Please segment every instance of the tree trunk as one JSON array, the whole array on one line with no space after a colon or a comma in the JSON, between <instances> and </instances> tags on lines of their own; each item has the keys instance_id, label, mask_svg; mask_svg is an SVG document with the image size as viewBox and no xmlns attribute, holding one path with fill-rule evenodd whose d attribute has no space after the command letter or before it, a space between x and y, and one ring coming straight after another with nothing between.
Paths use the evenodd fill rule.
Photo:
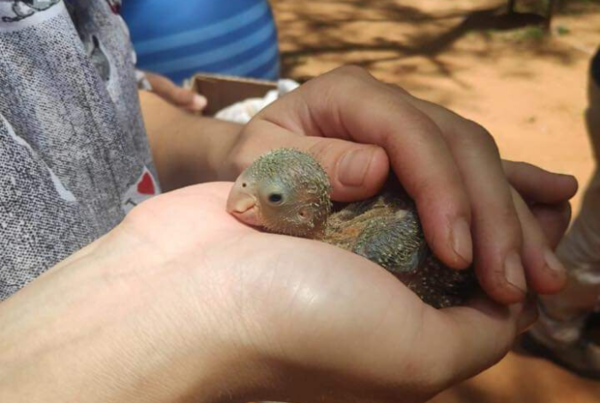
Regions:
<instances>
[{"instance_id":1,"label":"tree trunk","mask_svg":"<svg viewBox=\"0 0 600 403\"><path fill-rule=\"evenodd\" d=\"M507 10L508 13L510 14L514 13L515 3L516 5L516 0L509 0Z\"/></svg>"},{"instance_id":2,"label":"tree trunk","mask_svg":"<svg viewBox=\"0 0 600 403\"><path fill-rule=\"evenodd\" d=\"M546 31L550 31L551 27L552 20L554 13L556 10L556 0L547 0L548 2L545 25L544 27ZM513 1L515 0L510 0Z\"/></svg>"}]
</instances>

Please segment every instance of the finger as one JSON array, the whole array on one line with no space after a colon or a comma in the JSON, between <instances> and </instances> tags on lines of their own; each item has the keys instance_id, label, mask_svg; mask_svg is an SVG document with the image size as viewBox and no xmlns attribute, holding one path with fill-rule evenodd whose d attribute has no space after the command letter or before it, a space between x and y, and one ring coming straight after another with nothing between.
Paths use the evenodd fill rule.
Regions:
<instances>
[{"instance_id":1,"label":"finger","mask_svg":"<svg viewBox=\"0 0 600 403\"><path fill-rule=\"evenodd\" d=\"M168 102L176 106L184 108L194 112L202 111L207 105L207 99L203 96L186 89L178 86L169 79L163 76L151 73L146 73L146 77L150 83L152 88L152 91Z\"/></svg>"},{"instance_id":2,"label":"finger","mask_svg":"<svg viewBox=\"0 0 600 403\"><path fill-rule=\"evenodd\" d=\"M479 297L468 306L451 308L440 311L429 310L424 313L422 336L418 339L425 341L439 339L440 343L423 346L415 345L414 350L420 357L421 363L426 370L435 372L432 375L443 388L475 375L495 364L506 355L512 346L517 335L528 328L538 316L533 301L513 305L509 307L499 305L484 297Z\"/></svg>"},{"instance_id":3,"label":"finger","mask_svg":"<svg viewBox=\"0 0 600 403\"><path fill-rule=\"evenodd\" d=\"M578 187L577 180L572 175L555 174L530 164L522 162L516 162L503 160L503 164L504 170L509 182L521 195L527 201L539 203L550 204L562 203L570 199L576 194Z\"/></svg>"},{"instance_id":4,"label":"finger","mask_svg":"<svg viewBox=\"0 0 600 403\"><path fill-rule=\"evenodd\" d=\"M555 250L566 231L570 222L572 212L570 202L565 202L557 205L535 205L531 207L532 212L543 231L551 248Z\"/></svg>"},{"instance_id":5,"label":"finger","mask_svg":"<svg viewBox=\"0 0 600 403\"><path fill-rule=\"evenodd\" d=\"M249 164L259 156L271 150L279 148L292 148L312 154L327 172L332 186L332 200L344 202L359 200L374 196L381 188L389 175L389 159L383 148L373 145L360 144L345 140L297 135L267 121L259 121L247 128L248 145L241 142L235 159Z\"/></svg>"},{"instance_id":6,"label":"finger","mask_svg":"<svg viewBox=\"0 0 600 403\"><path fill-rule=\"evenodd\" d=\"M502 166L497 147L493 139L484 128L434 104L411 97L410 102L429 116L441 127L456 160L465 184L472 210L472 227L475 241L475 267L480 284L489 296L499 302L508 304L520 301L525 297L527 289L521 256L522 234L521 228L512 198L511 190Z\"/></svg>"},{"instance_id":7,"label":"finger","mask_svg":"<svg viewBox=\"0 0 600 403\"><path fill-rule=\"evenodd\" d=\"M534 291L541 294L552 294L561 290L566 285L566 271L554 253L551 246L541 228L527 205L516 191L513 190L513 198L523 233L523 249L522 254L526 272L527 282Z\"/></svg>"},{"instance_id":8,"label":"finger","mask_svg":"<svg viewBox=\"0 0 600 403\"><path fill-rule=\"evenodd\" d=\"M260 118L296 133L314 136L338 138L377 145L385 149L395 172L403 186L416 203L428 243L438 257L450 267L461 268L467 267L472 262L472 243L470 231L471 214L467 196L458 169L436 124L416 108L405 102L387 87L363 71L355 68L344 68L311 81L299 89L287 95L260 114ZM340 175L339 180L343 182L344 178ZM339 175L345 171L340 168Z\"/></svg>"}]
</instances>

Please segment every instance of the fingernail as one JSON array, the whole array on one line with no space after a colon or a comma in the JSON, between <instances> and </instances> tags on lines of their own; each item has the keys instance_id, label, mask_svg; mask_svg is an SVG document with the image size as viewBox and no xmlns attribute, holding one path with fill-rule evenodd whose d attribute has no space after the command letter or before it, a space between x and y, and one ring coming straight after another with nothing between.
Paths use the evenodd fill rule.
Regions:
<instances>
[{"instance_id":1,"label":"fingernail","mask_svg":"<svg viewBox=\"0 0 600 403\"><path fill-rule=\"evenodd\" d=\"M203 96L198 94L195 94L193 98L192 104L192 108L197 111L200 111L204 109L207 105L207 101L206 97Z\"/></svg>"},{"instance_id":2,"label":"fingernail","mask_svg":"<svg viewBox=\"0 0 600 403\"><path fill-rule=\"evenodd\" d=\"M544 252L544 256L547 267L553 272L559 275L563 276L567 273L565 268L558 258L552 251L548 249Z\"/></svg>"},{"instance_id":3,"label":"fingernail","mask_svg":"<svg viewBox=\"0 0 600 403\"><path fill-rule=\"evenodd\" d=\"M338 167L338 179L343 185L355 187L362 186L364 182L374 153L373 150L367 149L356 149L346 153L341 160Z\"/></svg>"},{"instance_id":4,"label":"fingernail","mask_svg":"<svg viewBox=\"0 0 600 403\"><path fill-rule=\"evenodd\" d=\"M465 263L471 263L473 256L473 249L471 233L469 224L465 218L460 218L455 221L452 227L451 240L451 244L454 251Z\"/></svg>"},{"instance_id":5,"label":"fingernail","mask_svg":"<svg viewBox=\"0 0 600 403\"><path fill-rule=\"evenodd\" d=\"M519 254L515 252L511 252L505 259L504 267L505 273L505 277L508 283L524 293L526 293L527 288L526 283L523 266Z\"/></svg>"}]
</instances>

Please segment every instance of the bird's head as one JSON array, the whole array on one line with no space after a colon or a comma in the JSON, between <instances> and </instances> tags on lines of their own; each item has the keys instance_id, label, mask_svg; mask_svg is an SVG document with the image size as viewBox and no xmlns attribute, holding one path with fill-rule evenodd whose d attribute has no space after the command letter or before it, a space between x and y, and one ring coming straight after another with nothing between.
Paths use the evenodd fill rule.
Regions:
<instances>
[{"instance_id":1,"label":"bird's head","mask_svg":"<svg viewBox=\"0 0 600 403\"><path fill-rule=\"evenodd\" d=\"M331 188L327 174L314 157L306 153L291 149L277 149L260 157L239 176L232 189L227 202L227 211L246 224L261 227L275 233L311 238L317 236L323 231L331 209L330 193Z\"/></svg>"}]
</instances>

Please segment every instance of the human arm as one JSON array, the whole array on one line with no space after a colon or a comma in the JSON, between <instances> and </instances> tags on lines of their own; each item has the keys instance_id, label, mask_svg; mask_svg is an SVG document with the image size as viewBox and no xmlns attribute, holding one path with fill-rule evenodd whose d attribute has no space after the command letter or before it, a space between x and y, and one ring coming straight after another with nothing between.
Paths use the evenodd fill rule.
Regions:
<instances>
[{"instance_id":1,"label":"human arm","mask_svg":"<svg viewBox=\"0 0 600 403\"><path fill-rule=\"evenodd\" d=\"M194 184L220 180L234 180L233 174L226 178L221 172L224 162L228 160L228 155L238 140L243 127L238 124L191 114L169 103L158 95L144 91L140 91L140 97L142 112L154 161L157 168L161 185L165 191L172 190Z\"/></svg>"},{"instance_id":2,"label":"human arm","mask_svg":"<svg viewBox=\"0 0 600 403\"><path fill-rule=\"evenodd\" d=\"M423 401L442 389L489 366L507 351L516 332L532 320L529 311L520 317L521 303L506 309L484 300L473 306L438 312L417 302L417 298L383 270L355 256L320 243L256 233L227 215L224 208L228 186L215 184L188 188L152 199L135 209L117 229L49 272L0 305L0 401L125 402L280 400L308 401L317 399L340 402L364 397L377 401L395 401L400 395L407 401ZM290 146L313 148L324 161L335 161L359 144L270 130L257 126L243 136L231 125L225 146L210 151L221 157L206 161L202 158L211 148L196 150L184 141L187 135L202 137L202 132L188 132L182 123L177 141L164 140L166 155L177 156L186 173L204 165L216 177L232 177L245 160L269 147ZM533 184L511 173L507 175L520 193L536 195L532 199L552 204L554 187L535 180ZM557 239L563 232L555 230L547 239ZM158 161L159 170L172 169ZM170 134L172 126L166 125L163 134ZM556 177L540 174L553 182ZM191 129L198 122L189 119ZM205 139L195 145L205 147Z\"/></svg>"},{"instance_id":3,"label":"human arm","mask_svg":"<svg viewBox=\"0 0 600 403\"><path fill-rule=\"evenodd\" d=\"M506 353L514 337L536 317L519 303L507 309L482 298L471 306L439 311L427 306L386 271L357 256L318 242L259 233L238 223L223 210L230 184L198 185L160 196L141 204L115 230L52 269L0 306L0 401L36 403L69 402L87 403L98 402L224 402L262 400L343 402L364 399L379 402L404 401L421 403L445 388L492 365Z\"/></svg>"}]
</instances>

